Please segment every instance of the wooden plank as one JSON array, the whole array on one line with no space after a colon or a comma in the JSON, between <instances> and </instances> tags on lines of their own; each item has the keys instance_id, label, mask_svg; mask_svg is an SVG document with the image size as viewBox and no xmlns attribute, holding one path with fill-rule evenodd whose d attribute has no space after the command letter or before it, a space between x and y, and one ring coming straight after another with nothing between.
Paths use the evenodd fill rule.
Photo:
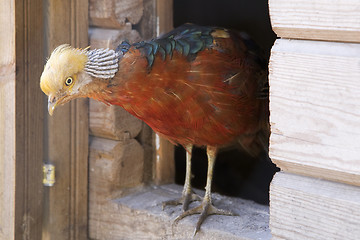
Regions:
<instances>
[{"instance_id":1,"label":"wooden plank","mask_svg":"<svg viewBox=\"0 0 360 240\"><path fill-rule=\"evenodd\" d=\"M276 174L271 184L270 191L270 228L274 239L290 239L294 240L311 239L323 240L332 239L358 239L360 234L360 187L318 179L281 172Z\"/></svg>"},{"instance_id":2,"label":"wooden plank","mask_svg":"<svg viewBox=\"0 0 360 240\"><path fill-rule=\"evenodd\" d=\"M0 195L0 239L41 239L42 217L42 172L43 126L42 116L43 112L42 101L42 96L38 86L38 80L42 70L43 50L36 48L43 43L42 37L43 33L42 18L37 13L42 11L42 1L18 1L8 1L1 6L0 11L1 22L8 23L1 26L0 47L2 54L0 58L0 109L2 109L0 113Z\"/></svg>"},{"instance_id":3,"label":"wooden plank","mask_svg":"<svg viewBox=\"0 0 360 240\"><path fill-rule=\"evenodd\" d=\"M44 220L43 239L87 239L88 183L88 114L87 99L73 101L66 105L57 109L52 117L46 115L47 130L45 143L46 145L45 161L54 164L56 168L56 182L54 186L46 189L45 194L45 209ZM54 1L45 1L45 11L47 55L58 45L64 43L69 43L76 47L85 47L89 44L87 39L88 31L88 0L65 1L56 0Z\"/></svg>"},{"instance_id":4,"label":"wooden plank","mask_svg":"<svg viewBox=\"0 0 360 240\"><path fill-rule=\"evenodd\" d=\"M143 0L89 0L89 7L90 25L95 26L109 28L121 28L125 25L127 21L133 24L137 24L140 20L142 16L143 12Z\"/></svg>"},{"instance_id":5,"label":"wooden plank","mask_svg":"<svg viewBox=\"0 0 360 240\"><path fill-rule=\"evenodd\" d=\"M43 94L39 88L39 79L43 68L42 64L44 55L43 48L38 49L43 43L43 18L37 14L43 10L43 1L39 0L29 1L15 1L16 49L16 81L15 106L16 116L15 125L16 133L15 137L16 145L16 180L15 203L16 207L15 224L15 239L40 239L42 234L43 199L42 172L43 146L43 116L44 112L43 101Z\"/></svg>"},{"instance_id":6,"label":"wooden plank","mask_svg":"<svg viewBox=\"0 0 360 240\"><path fill-rule=\"evenodd\" d=\"M11 1L6 1L1 4L0 11L0 22L5 24L0 25L1 34L0 35L0 63L0 147L0 239L13 239L15 234L15 225L20 223L15 223L15 173L16 169L15 160L16 153L15 134L15 93L16 67L15 63L16 59L15 54L15 0Z\"/></svg>"},{"instance_id":7,"label":"wooden plank","mask_svg":"<svg viewBox=\"0 0 360 240\"><path fill-rule=\"evenodd\" d=\"M99 240L104 239L110 240L125 239L193 239L192 237L196 223L198 219L198 215L186 218L180 221L177 225L172 225L173 221L181 212L181 206L175 207L168 207L162 210L162 202L168 200L181 196L182 187L174 184L167 185L148 187L124 197L109 201L90 212L90 238ZM239 215L237 216L222 216L218 215L209 217L203 223L200 230L194 239L200 239L213 240L217 239L228 240L270 239L271 237L268 225L269 218L268 207L249 201L238 198L231 198L214 194L214 204L220 208L229 209ZM204 195L204 190L199 192Z\"/></svg>"},{"instance_id":8,"label":"wooden plank","mask_svg":"<svg viewBox=\"0 0 360 240\"><path fill-rule=\"evenodd\" d=\"M174 182L175 174L174 146L169 142L165 139L155 134L155 150L154 172L153 170L154 178L154 182L157 184L162 184ZM157 35L165 33L169 31L173 28L173 0L157 0L156 4L157 14Z\"/></svg>"},{"instance_id":9,"label":"wooden plank","mask_svg":"<svg viewBox=\"0 0 360 240\"><path fill-rule=\"evenodd\" d=\"M131 25L127 23L126 28L120 30L118 29L111 29L95 28L91 28L89 31L90 44L91 48L105 48L116 49L119 44L123 41L126 40L130 42L131 43L137 42L141 40L140 34L135 30L131 29Z\"/></svg>"},{"instance_id":10,"label":"wooden plank","mask_svg":"<svg viewBox=\"0 0 360 240\"><path fill-rule=\"evenodd\" d=\"M154 171L153 169L154 177L154 182L159 185L162 184L170 183L174 182L175 174L175 170L174 149L174 145L164 138L154 133L154 144L155 148L154 155L155 153Z\"/></svg>"},{"instance_id":11,"label":"wooden plank","mask_svg":"<svg viewBox=\"0 0 360 240\"><path fill-rule=\"evenodd\" d=\"M270 156L277 165L284 170L296 173L338 181L356 185L360 185L360 164L359 160L360 150L359 146L360 138L360 103L359 99L360 91L360 44L293 40L281 40L276 41L272 51L269 67L270 93L270 121L271 125L270 150Z\"/></svg>"},{"instance_id":12,"label":"wooden plank","mask_svg":"<svg viewBox=\"0 0 360 240\"><path fill-rule=\"evenodd\" d=\"M157 12L157 36L158 36L169 31L173 29L173 0L157 0L156 5L157 3L157 8L156 6Z\"/></svg>"},{"instance_id":13,"label":"wooden plank","mask_svg":"<svg viewBox=\"0 0 360 240\"><path fill-rule=\"evenodd\" d=\"M142 128L142 121L128 113L127 111L122 108L118 106L108 106L103 103L94 100L90 100L89 109L89 129L91 135L110 139L117 140L122 140L130 138L134 138L138 135Z\"/></svg>"},{"instance_id":14,"label":"wooden plank","mask_svg":"<svg viewBox=\"0 0 360 240\"><path fill-rule=\"evenodd\" d=\"M357 0L338 0L329 2L328 0L319 0L315 1L311 0L299 0L295 1L279 0L269 0L269 6L270 16L273 29L279 37L287 38L308 39L349 42L360 42L360 2Z\"/></svg>"},{"instance_id":15,"label":"wooden plank","mask_svg":"<svg viewBox=\"0 0 360 240\"><path fill-rule=\"evenodd\" d=\"M89 183L89 199L90 205L89 210L90 212L94 211L110 200L120 195L128 188L139 186L143 183L144 153L142 146L134 139L128 139L124 141L118 141L101 138L92 137L90 143L89 168L90 168Z\"/></svg>"}]
</instances>

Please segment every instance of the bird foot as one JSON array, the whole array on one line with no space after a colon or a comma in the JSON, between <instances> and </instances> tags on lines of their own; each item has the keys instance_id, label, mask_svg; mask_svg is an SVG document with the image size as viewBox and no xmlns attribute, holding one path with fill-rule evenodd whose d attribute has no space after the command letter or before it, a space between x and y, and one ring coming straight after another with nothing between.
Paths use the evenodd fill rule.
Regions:
<instances>
[{"instance_id":1,"label":"bird foot","mask_svg":"<svg viewBox=\"0 0 360 240\"><path fill-rule=\"evenodd\" d=\"M174 206L178 205L182 205L183 212L184 210L185 212L188 208L190 203L194 201L201 201L202 198L193 192L191 191L186 193L183 192L182 197L181 197L177 199L166 201L162 203L162 208L164 211L165 206L171 205Z\"/></svg>"},{"instance_id":2,"label":"bird foot","mask_svg":"<svg viewBox=\"0 0 360 240\"><path fill-rule=\"evenodd\" d=\"M184 212L175 219L173 224L177 224L180 220L187 216L193 215L196 214L200 214L200 216L195 229L193 236L197 235L196 234L200 229L201 225L206 218L210 215L225 215L232 216L237 215L232 212L214 207L210 200L204 199L200 205L196 207Z\"/></svg>"}]
</instances>

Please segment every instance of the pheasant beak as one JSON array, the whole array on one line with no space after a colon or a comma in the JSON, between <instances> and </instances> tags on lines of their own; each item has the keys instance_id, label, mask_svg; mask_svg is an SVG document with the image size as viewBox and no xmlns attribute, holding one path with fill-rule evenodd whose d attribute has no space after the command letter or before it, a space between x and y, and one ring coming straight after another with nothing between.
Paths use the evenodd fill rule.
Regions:
<instances>
[{"instance_id":1,"label":"pheasant beak","mask_svg":"<svg viewBox=\"0 0 360 240\"><path fill-rule=\"evenodd\" d=\"M48 111L50 116L52 116L54 111L56 107L58 102L55 96L49 95L48 100Z\"/></svg>"}]
</instances>

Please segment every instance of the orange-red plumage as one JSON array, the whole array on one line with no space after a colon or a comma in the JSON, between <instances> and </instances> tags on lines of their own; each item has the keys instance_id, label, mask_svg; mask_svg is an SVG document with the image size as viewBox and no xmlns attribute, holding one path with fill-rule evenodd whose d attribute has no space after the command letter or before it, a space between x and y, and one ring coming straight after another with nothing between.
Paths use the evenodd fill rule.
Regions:
<instances>
[{"instance_id":1,"label":"orange-red plumage","mask_svg":"<svg viewBox=\"0 0 360 240\"><path fill-rule=\"evenodd\" d=\"M121 106L128 111L144 121L157 132L161 134L173 142L184 145L188 144L218 146L230 143L243 134L254 134L263 126L261 120L265 101L257 97L263 71L242 41L238 36L227 34L225 38L213 38L213 47L198 52L195 59L189 60L187 56L175 51L170 59L163 60L159 51L155 56L154 62L150 70L148 66L148 62L141 52L133 46L122 58L118 72L109 85L108 90L113 93L97 97L104 101Z\"/></svg>"}]
</instances>

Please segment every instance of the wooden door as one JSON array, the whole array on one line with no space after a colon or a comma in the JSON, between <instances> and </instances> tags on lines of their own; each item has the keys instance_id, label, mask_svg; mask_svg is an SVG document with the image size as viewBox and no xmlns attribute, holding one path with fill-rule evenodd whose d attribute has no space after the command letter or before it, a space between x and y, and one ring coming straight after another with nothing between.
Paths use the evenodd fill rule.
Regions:
<instances>
[{"instance_id":1,"label":"wooden door","mask_svg":"<svg viewBox=\"0 0 360 240\"><path fill-rule=\"evenodd\" d=\"M69 43L75 46L87 46L87 24L88 7L86 0L50 0L25 0L21 1L10 0L0 2L0 20L1 24L0 45L1 54L0 59L0 239L87 239L87 199L88 123L87 104L85 100L74 102L58 110L54 117L49 118L46 109L46 96L40 91L39 80L46 57L55 46L61 43ZM44 188L42 182L43 175L42 170L43 162L50 162L56 166L56 182L54 186Z\"/></svg>"},{"instance_id":2,"label":"wooden door","mask_svg":"<svg viewBox=\"0 0 360 240\"><path fill-rule=\"evenodd\" d=\"M42 205L43 201L42 172L43 144L43 97L39 88L39 78L42 69L43 55L43 27L42 16L37 13L42 12L42 0L28 0L20 1L11 0L0 2L0 20L1 24L0 45L1 54L0 59L0 239L41 239L42 225Z\"/></svg>"},{"instance_id":3,"label":"wooden door","mask_svg":"<svg viewBox=\"0 0 360 240\"><path fill-rule=\"evenodd\" d=\"M56 178L56 182L54 186L45 188L44 193L44 210L43 239L87 239L88 171L88 108L86 99L81 99L69 103L56 109L53 116L45 115L45 146L44 161L55 165ZM49 56L52 50L60 44L68 43L75 47L86 47L88 43L87 37L88 33L88 1L84 0L46 0L44 4L45 40L46 50L45 56Z\"/></svg>"}]
</instances>

